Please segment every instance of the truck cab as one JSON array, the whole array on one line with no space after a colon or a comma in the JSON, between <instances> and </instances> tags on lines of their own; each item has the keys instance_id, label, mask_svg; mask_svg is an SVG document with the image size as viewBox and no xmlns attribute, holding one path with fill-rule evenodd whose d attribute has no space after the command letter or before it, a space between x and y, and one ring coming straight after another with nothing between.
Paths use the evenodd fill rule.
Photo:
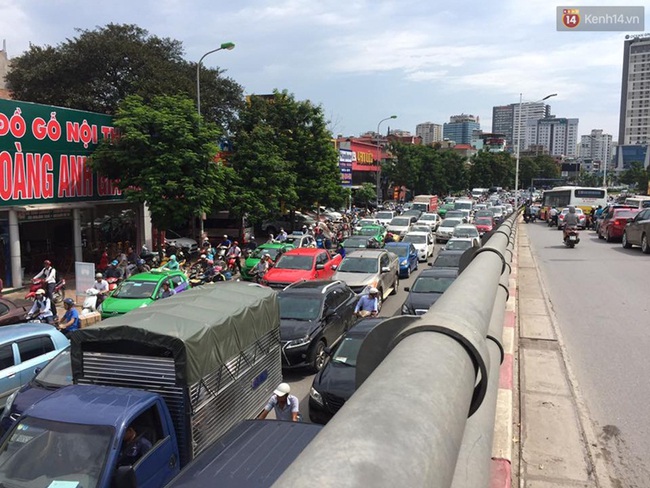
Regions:
<instances>
[{"instance_id":1,"label":"truck cab","mask_svg":"<svg viewBox=\"0 0 650 488\"><path fill-rule=\"evenodd\" d=\"M26 480L29 486L52 486L56 483L66 482L65 486L93 487L98 486L163 486L179 472L179 455L173 424L163 400L159 395L147 391L87 385L74 385L59 390L31 407L9 433L0 447L0 486L21 486ZM125 438L128 427L134 428L139 443L150 447L147 451L128 456L136 443L128 444Z\"/></svg>"}]
</instances>

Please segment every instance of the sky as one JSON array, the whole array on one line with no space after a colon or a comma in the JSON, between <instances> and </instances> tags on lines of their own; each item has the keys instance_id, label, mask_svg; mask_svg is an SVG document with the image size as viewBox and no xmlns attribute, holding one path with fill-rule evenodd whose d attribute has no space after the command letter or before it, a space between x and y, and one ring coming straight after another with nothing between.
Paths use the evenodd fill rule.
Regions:
<instances>
[{"instance_id":1,"label":"sky","mask_svg":"<svg viewBox=\"0 0 650 488\"><path fill-rule=\"evenodd\" d=\"M397 119L383 122L379 130L398 129L414 132L420 122L448 123L450 116L463 113L479 116L483 131L491 130L492 106L519 102L520 92L524 101L536 101L551 93L559 94L548 101L555 116L579 118L579 134L587 134L593 129L603 129L617 140L624 36L641 32L560 32L556 31L556 6L644 6L638 0L585 0L560 4L547 0L443 1L427 0L242 0L227 2L216 0L113 0L109 2L69 0L0 0L0 39L6 39L9 57L20 55L30 45L55 45L76 35L75 28L90 29L110 23L135 23L155 35L183 41L186 59L195 61L224 42L235 42L235 50L217 52L205 58L204 65L226 69L226 74L243 86L246 94L263 94L285 89L301 100L307 99L322 106L332 133L350 136L376 130L380 120L395 114ZM647 8L645 24L650 31Z\"/></svg>"}]
</instances>

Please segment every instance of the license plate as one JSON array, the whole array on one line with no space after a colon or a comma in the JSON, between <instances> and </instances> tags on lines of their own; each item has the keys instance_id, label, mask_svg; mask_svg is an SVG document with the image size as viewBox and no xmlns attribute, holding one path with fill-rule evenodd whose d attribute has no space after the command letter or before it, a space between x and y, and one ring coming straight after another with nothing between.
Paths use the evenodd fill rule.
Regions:
<instances>
[{"instance_id":1,"label":"license plate","mask_svg":"<svg viewBox=\"0 0 650 488\"><path fill-rule=\"evenodd\" d=\"M572 242L573 241L577 240L577 236L573 235L569 236L569 238Z\"/></svg>"}]
</instances>

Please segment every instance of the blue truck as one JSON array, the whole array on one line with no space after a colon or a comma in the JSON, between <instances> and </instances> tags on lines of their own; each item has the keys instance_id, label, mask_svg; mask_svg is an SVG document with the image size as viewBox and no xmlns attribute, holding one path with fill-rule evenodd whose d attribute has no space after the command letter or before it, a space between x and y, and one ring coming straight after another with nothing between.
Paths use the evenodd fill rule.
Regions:
<instances>
[{"instance_id":1,"label":"blue truck","mask_svg":"<svg viewBox=\"0 0 650 488\"><path fill-rule=\"evenodd\" d=\"M254 284L228 283L188 291L118 317L112 318L71 334L71 357L73 385L56 389L13 418L13 424L0 443L0 486L23 487L107 488L114 487L164 487L185 467L240 421L257 416L281 379L278 302L274 291Z\"/></svg>"}]
</instances>

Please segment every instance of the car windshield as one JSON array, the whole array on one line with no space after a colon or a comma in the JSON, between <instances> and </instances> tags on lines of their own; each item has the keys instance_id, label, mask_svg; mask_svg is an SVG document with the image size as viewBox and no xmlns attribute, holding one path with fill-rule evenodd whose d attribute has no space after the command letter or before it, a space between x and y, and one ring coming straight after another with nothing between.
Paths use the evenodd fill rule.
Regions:
<instances>
[{"instance_id":1,"label":"car windshield","mask_svg":"<svg viewBox=\"0 0 650 488\"><path fill-rule=\"evenodd\" d=\"M454 277L419 276L413 285L411 291L417 293L443 293L453 283L455 279Z\"/></svg>"},{"instance_id":2,"label":"car windshield","mask_svg":"<svg viewBox=\"0 0 650 488\"><path fill-rule=\"evenodd\" d=\"M343 247L346 248L366 248L368 244L368 238L364 237L362 238L349 238L343 242Z\"/></svg>"},{"instance_id":3,"label":"car windshield","mask_svg":"<svg viewBox=\"0 0 650 488\"><path fill-rule=\"evenodd\" d=\"M363 219L359 221L358 225L361 226L375 225L377 223L373 220L369 219Z\"/></svg>"},{"instance_id":4,"label":"car windshield","mask_svg":"<svg viewBox=\"0 0 650 488\"><path fill-rule=\"evenodd\" d=\"M478 218L475 220L475 224L478 225L492 225L492 223L491 219L487 218Z\"/></svg>"},{"instance_id":5,"label":"car windshield","mask_svg":"<svg viewBox=\"0 0 650 488\"><path fill-rule=\"evenodd\" d=\"M442 222L441 227L448 227L446 228L452 227L454 228L462 223L462 221L458 219L446 219Z\"/></svg>"},{"instance_id":6,"label":"car windshield","mask_svg":"<svg viewBox=\"0 0 650 488\"><path fill-rule=\"evenodd\" d=\"M134 280L127 280L122 283L112 294L111 296L115 298L134 299L144 299L152 297L158 282Z\"/></svg>"},{"instance_id":7,"label":"car windshield","mask_svg":"<svg viewBox=\"0 0 650 488\"><path fill-rule=\"evenodd\" d=\"M451 211L448 211L446 215L447 218L463 218L464 216L463 212L459 210L455 210Z\"/></svg>"},{"instance_id":8,"label":"car windshield","mask_svg":"<svg viewBox=\"0 0 650 488\"><path fill-rule=\"evenodd\" d=\"M435 261L433 265L435 267L448 267L455 268L459 267L460 257L461 259L462 254L458 253L452 254L439 254Z\"/></svg>"},{"instance_id":9,"label":"car windshield","mask_svg":"<svg viewBox=\"0 0 650 488\"><path fill-rule=\"evenodd\" d=\"M291 320L311 321L317 319L320 313L322 300L320 296L316 297L287 293L280 293L278 296L280 312L280 319Z\"/></svg>"},{"instance_id":10,"label":"car windshield","mask_svg":"<svg viewBox=\"0 0 650 488\"><path fill-rule=\"evenodd\" d=\"M483 210L476 212L476 218L485 217L486 217L489 219L491 219L493 217L493 213L489 210Z\"/></svg>"},{"instance_id":11,"label":"car windshield","mask_svg":"<svg viewBox=\"0 0 650 488\"><path fill-rule=\"evenodd\" d=\"M387 246L386 249L395 254L399 257L407 257L409 253L409 247L405 246Z\"/></svg>"},{"instance_id":12,"label":"car windshield","mask_svg":"<svg viewBox=\"0 0 650 488\"><path fill-rule=\"evenodd\" d=\"M618 210L614 212L613 217L614 218L631 218L635 217L636 214L640 212L637 211L627 210Z\"/></svg>"},{"instance_id":13,"label":"car windshield","mask_svg":"<svg viewBox=\"0 0 650 488\"><path fill-rule=\"evenodd\" d=\"M49 362L34 378L34 382L40 386L48 388L58 388L70 385L72 384L72 376L70 354L69 347L60 353Z\"/></svg>"},{"instance_id":14,"label":"car windshield","mask_svg":"<svg viewBox=\"0 0 650 488\"><path fill-rule=\"evenodd\" d=\"M455 210L471 210L473 205L473 202L466 202L456 201L454 206Z\"/></svg>"},{"instance_id":15,"label":"car windshield","mask_svg":"<svg viewBox=\"0 0 650 488\"><path fill-rule=\"evenodd\" d=\"M428 221L435 221L437 218L438 217L434 214L423 214L419 219L419 220Z\"/></svg>"},{"instance_id":16,"label":"car windshield","mask_svg":"<svg viewBox=\"0 0 650 488\"><path fill-rule=\"evenodd\" d=\"M114 429L108 426L73 424L40 419L32 417L24 417L17 425L10 436L5 439L0 449L0 486L22 488L59 486L97 487L112 441Z\"/></svg>"},{"instance_id":17,"label":"car windshield","mask_svg":"<svg viewBox=\"0 0 650 488\"><path fill-rule=\"evenodd\" d=\"M367 236L374 236L378 234L379 234L379 230L375 227L362 227L357 233L358 235Z\"/></svg>"},{"instance_id":18,"label":"car windshield","mask_svg":"<svg viewBox=\"0 0 650 488\"><path fill-rule=\"evenodd\" d=\"M399 218L395 218L391 221L389 225L394 226L403 227L407 227L410 223L411 222L409 218L405 218L401 217Z\"/></svg>"},{"instance_id":19,"label":"car windshield","mask_svg":"<svg viewBox=\"0 0 650 488\"><path fill-rule=\"evenodd\" d=\"M279 260L275 266L276 269L312 270L313 256L294 255L290 255L284 254Z\"/></svg>"},{"instance_id":20,"label":"car windshield","mask_svg":"<svg viewBox=\"0 0 650 488\"><path fill-rule=\"evenodd\" d=\"M303 237L301 236L293 236L289 235L284 242L286 244L292 245L296 247L300 247L300 242Z\"/></svg>"},{"instance_id":21,"label":"car windshield","mask_svg":"<svg viewBox=\"0 0 650 488\"><path fill-rule=\"evenodd\" d=\"M376 218L379 219L383 220L392 219L393 217L393 213L391 212L379 212L376 214Z\"/></svg>"},{"instance_id":22,"label":"car windshield","mask_svg":"<svg viewBox=\"0 0 650 488\"><path fill-rule=\"evenodd\" d=\"M429 233L431 232L431 228L427 226L423 225L414 225L411 227L411 231L414 232L424 232Z\"/></svg>"},{"instance_id":23,"label":"car windshield","mask_svg":"<svg viewBox=\"0 0 650 488\"><path fill-rule=\"evenodd\" d=\"M357 358L363 339L354 337L345 337L332 356L331 362L345 364L351 366L356 366Z\"/></svg>"},{"instance_id":24,"label":"car windshield","mask_svg":"<svg viewBox=\"0 0 650 488\"><path fill-rule=\"evenodd\" d=\"M493 215L502 215L502 210L499 208L495 207L491 207L489 210L491 211Z\"/></svg>"},{"instance_id":25,"label":"car windshield","mask_svg":"<svg viewBox=\"0 0 650 488\"><path fill-rule=\"evenodd\" d=\"M445 249L452 250L464 250L468 249L472 247L472 242L468 240L454 240L452 239L446 244Z\"/></svg>"},{"instance_id":26,"label":"car windshield","mask_svg":"<svg viewBox=\"0 0 650 488\"><path fill-rule=\"evenodd\" d=\"M406 235L402 240L402 242L410 242L416 244L426 244L427 242L427 236L423 235L416 235L410 234L412 235Z\"/></svg>"},{"instance_id":27,"label":"car windshield","mask_svg":"<svg viewBox=\"0 0 650 488\"><path fill-rule=\"evenodd\" d=\"M272 258L270 259L275 260L280 251L280 249L276 248L257 248L251 253L250 258L260 259L263 254L267 254Z\"/></svg>"},{"instance_id":28,"label":"car windshield","mask_svg":"<svg viewBox=\"0 0 650 488\"><path fill-rule=\"evenodd\" d=\"M378 262L377 258L366 258L350 256L344 258L337 271L353 273L378 273Z\"/></svg>"},{"instance_id":29,"label":"car windshield","mask_svg":"<svg viewBox=\"0 0 650 488\"><path fill-rule=\"evenodd\" d=\"M478 237L478 231L476 228L472 227L456 227L454 230L454 236L457 237Z\"/></svg>"}]
</instances>

